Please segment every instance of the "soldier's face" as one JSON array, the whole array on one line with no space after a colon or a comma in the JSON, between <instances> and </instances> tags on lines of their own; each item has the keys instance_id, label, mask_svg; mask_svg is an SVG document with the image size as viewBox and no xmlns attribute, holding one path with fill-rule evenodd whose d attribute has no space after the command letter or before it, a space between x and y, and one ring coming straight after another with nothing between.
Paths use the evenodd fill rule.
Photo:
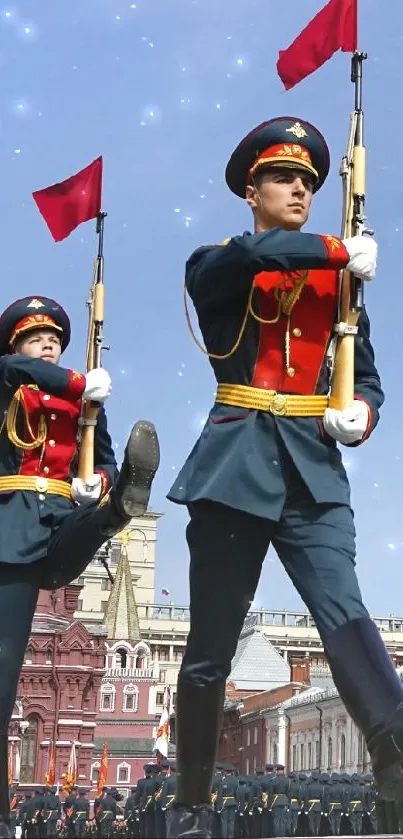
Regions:
<instances>
[{"instance_id":1,"label":"soldier's face","mask_svg":"<svg viewBox=\"0 0 403 839\"><path fill-rule=\"evenodd\" d=\"M247 187L246 199L254 214L256 232L260 232L278 227L288 230L299 230L307 221L312 200L313 184L310 174L301 170L289 168L269 168L259 177L256 185Z\"/></svg>"},{"instance_id":2,"label":"soldier's face","mask_svg":"<svg viewBox=\"0 0 403 839\"><path fill-rule=\"evenodd\" d=\"M58 364L61 356L61 343L58 334L52 330L47 330L40 329L31 331L16 344L15 350L15 354L27 356L34 358L40 358L54 364Z\"/></svg>"}]
</instances>

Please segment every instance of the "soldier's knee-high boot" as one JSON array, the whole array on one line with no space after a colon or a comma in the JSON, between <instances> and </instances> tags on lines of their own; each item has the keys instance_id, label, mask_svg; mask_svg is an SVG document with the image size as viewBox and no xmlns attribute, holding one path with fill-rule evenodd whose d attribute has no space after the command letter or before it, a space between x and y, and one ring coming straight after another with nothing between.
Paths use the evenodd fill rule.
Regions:
<instances>
[{"instance_id":1,"label":"soldier's knee-high boot","mask_svg":"<svg viewBox=\"0 0 403 839\"><path fill-rule=\"evenodd\" d=\"M7 839L12 836L9 827L9 795L8 772L8 734L0 734L0 839Z\"/></svg>"},{"instance_id":2,"label":"soldier's knee-high boot","mask_svg":"<svg viewBox=\"0 0 403 839\"><path fill-rule=\"evenodd\" d=\"M371 758L380 797L388 800L403 799L403 685L398 677L376 626L369 618L359 618L341 626L323 639L327 656L335 684L348 711L364 735Z\"/></svg>"},{"instance_id":3,"label":"soldier's knee-high boot","mask_svg":"<svg viewBox=\"0 0 403 839\"><path fill-rule=\"evenodd\" d=\"M207 839L211 838L212 824L211 789L222 719L222 713L225 694L225 681L218 681L205 685L199 685L179 677L177 686L176 707L177 790L176 803L169 811L167 835L168 839L186 839L186 837L201 837Z\"/></svg>"}]
</instances>

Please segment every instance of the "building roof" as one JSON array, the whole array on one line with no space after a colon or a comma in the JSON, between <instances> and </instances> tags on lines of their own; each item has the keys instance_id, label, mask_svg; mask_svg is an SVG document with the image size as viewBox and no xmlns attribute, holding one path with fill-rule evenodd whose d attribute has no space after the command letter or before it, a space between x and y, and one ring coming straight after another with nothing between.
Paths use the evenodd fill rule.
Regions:
<instances>
[{"instance_id":1,"label":"building roof","mask_svg":"<svg viewBox=\"0 0 403 839\"><path fill-rule=\"evenodd\" d=\"M121 549L114 582L110 595L103 621L103 625L107 632L108 640L120 640L135 641L141 639L138 614L126 543L122 541Z\"/></svg>"},{"instance_id":2,"label":"building roof","mask_svg":"<svg viewBox=\"0 0 403 839\"><path fill-rule=\"evenodd\" d=\"M125 738L105 737L103 738L95 738L93 754L96 758L102 756L103 746L106 739L108 747L108 753L110 757L150 757L153 753L155 740L152 738L133 738L129 737ZM174 756L176 752L175 745L169 742L169 756Z\"/></svg>"},{"instance_id":3,"label":"building roof","mask_svg":"<svg viewBox=\"0 0 403 839\"><path fill-rule=\"evenodd\" d=\"M268 690L289 683L290 679L290 668L288 664L258 627L245 623L232 663L229 679L238 690Z\"/></svg>"}]
</instances>

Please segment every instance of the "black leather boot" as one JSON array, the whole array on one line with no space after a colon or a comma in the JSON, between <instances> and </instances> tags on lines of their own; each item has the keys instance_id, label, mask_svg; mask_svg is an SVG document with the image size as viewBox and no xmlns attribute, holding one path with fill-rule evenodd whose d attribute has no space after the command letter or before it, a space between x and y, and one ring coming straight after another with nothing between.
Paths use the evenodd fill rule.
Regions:
<instances>
[{"instance_id":1,"label":"black leather boot","mask_svg":"<svg viewBox=\"0 0 403 839\"><path fill-rule=\"evenodd\" d=\"M369 618L361 618L349 622L335 630L325 641L325 649L336 687L350 715L364 734L372 762L374 774L380 798L387 800L403 799L403 685L398 677L376 626Z\"/></svg>"},{"instance_id":2,"label":"black leather boot","mask_svg":"<svg viewBox=\"0 0 403 839\"><path fill-rule=\"evenodd\" d=\"M154 425L150 422L142 420L137 422L133 428L126 446L123 463L117 480L111 490L110 497L111 503L120 517L126 519L144 515L147 510L150 496L152 483L158 468L160 460L160 453L158 437Z\"/></svg>"},{"instance_id":3,"label":"black leather boot","mask_svg":"<svg viewBox=\"0 0 403 839\"><path fill-rule=\"evenodd\" d=\"M168 821L167 839L186 839L186 837L199 837L199 839L211 839L212 831L213 810L211 806L211 790L221 726L225 691L225 681L215 682L208 685L198 685L179 677L177 686L176 713L177 792L175 805L169 810Z\"/></svg>"},{"instance_id":4,"label":"black leather boot","mask_svg":"<svg viewBox=\"0 0 403 839\"><path fill-rule=\"evenodd\" d=\"M8 734L0 734L0 839L9 839L12 835L9 826L9 795L8 772Z\"/></svg>"}]
</instances>

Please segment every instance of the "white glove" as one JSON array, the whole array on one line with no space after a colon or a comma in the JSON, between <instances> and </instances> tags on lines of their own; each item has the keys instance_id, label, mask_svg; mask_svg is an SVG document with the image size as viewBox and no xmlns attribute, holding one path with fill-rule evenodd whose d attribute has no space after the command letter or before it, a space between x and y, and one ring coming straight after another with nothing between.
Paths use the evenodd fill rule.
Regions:
<instances>
[{"instance_id":1,"label":"white glove","mask_svg":"<svg viewBox=\"0 0 403 839\"><path fill-rule=\"evenodd\" d=\"M101 495L102 483L101 475L97 474L92 474L84 484L82 479L77 477L73 478L71 486L71 496L76 503L83 505L94 503L99 500Z\"/></svg>"},{"instance_id":2,"label":"white glove","mask_svg":"<svg viewBox=\"0 0 403 839\"><path fill-rule=\"evenodd\" d=\"M102 403L106 401L110 394L112 389L111 378L105 369L101 368L96 368L86 373L86 384L82 399Z\"/></svg>"},{"instance_id":3,"label":"white glove","mask_svg":"<svg viewBox=\"0 0 403 839\"><path fill-rule=\"evenodd\" d=\"M346 267L346 269L359 278L363 280L370 280L374 279L377 265L377 252L378 248L377 244L373 238L362 236L355 236L342 241L348 252L350 259Z\"/></svg>"},{"instance_id":4,"label":"white glove","mask_svg":"<svg viewBox=\"0 0 403 839\"><path fill-rule=\"evenodd\" d=\"M324 428L327 433L338 442L347 445L361 440L367 429L369 417L369 410L367 404L359 400L354 400L353 406L342 411L331 408L326 409L323 421Z\"/></svg>"}]
</instances>

